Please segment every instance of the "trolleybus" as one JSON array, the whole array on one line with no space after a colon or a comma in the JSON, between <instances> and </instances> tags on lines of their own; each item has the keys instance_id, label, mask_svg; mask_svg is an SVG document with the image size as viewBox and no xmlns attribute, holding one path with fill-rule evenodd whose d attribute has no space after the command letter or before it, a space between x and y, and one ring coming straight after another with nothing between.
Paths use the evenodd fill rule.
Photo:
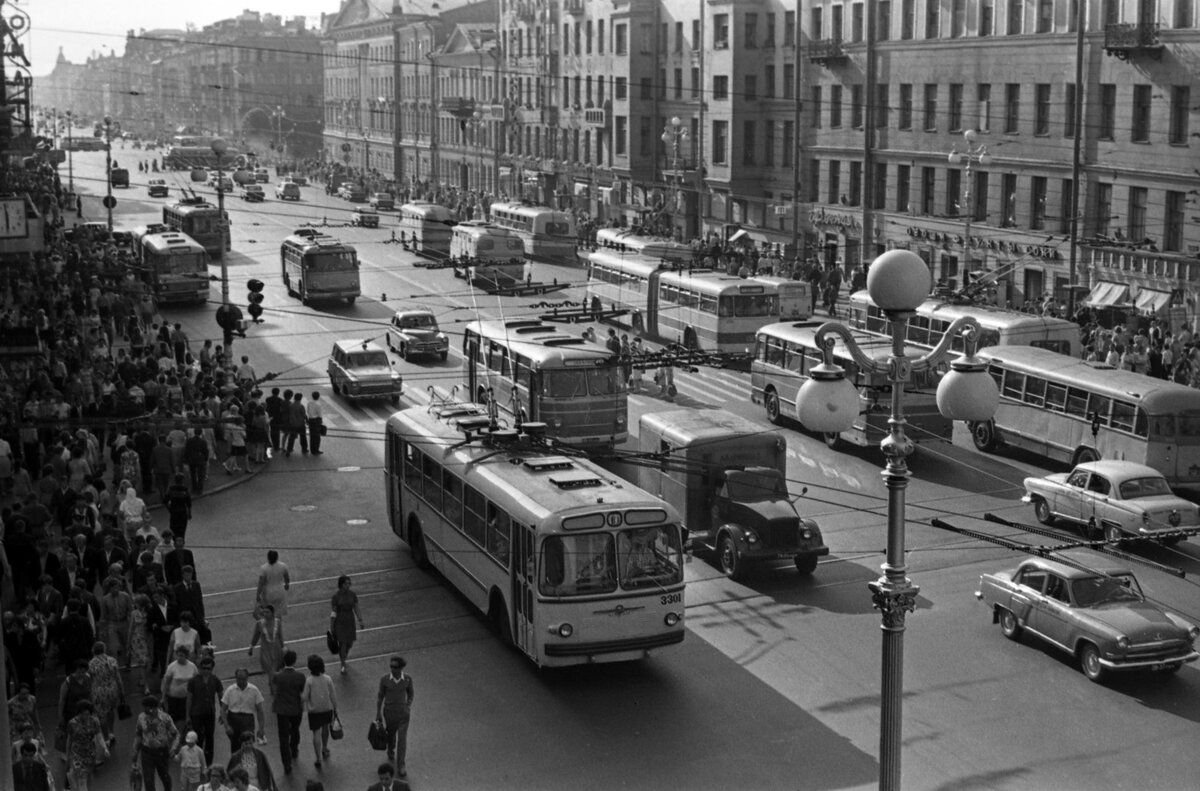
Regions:
<instances>
[{"instance_id":1,"label":"trolleybus","mask_svg":"<svg viewBox=\"0 0 1200 791\"><path fill-rule=\"evenodd\" d=\"M218 167L218 157L209 145L171 145L167 150L162 160L164 170L193 169L197 168L214 169ZM220 164L232 170L240 154L236 149L229 148L220 156Z\"/></svg>"},{"instance_id":2,"label":"trolleybus","mask_svg":"<svg viewBox=\"0 0 1200 791\"><path fill-rule=\"evenodd\" d=\"M590 269L586 298L593 309L623 309L629 312L629 324L635 333L679 343L688 348L712 351L745 352L753 346L756 330L779 319L779 304L775 284L742 278L706 269L685 269L633 254L624 255L605 250L590 253Z\"/></svg>"},{"instance_id":3,"label":"trolleybus","mask_svg":"<svg viewBox=\"0 0 1200 791\"><path fill-rule=\"evenodd\" d=\"M560 328L533 319L501 321L475 321L465 326L463 345L466 390L475 401L492 401L512 417L547 423L549 435L566 444L587 447L611 447L627 439L628 393L619 358L600 343L564 333Z\"/></svg>"},{"instance_id":4,"label":"trolleybus","mask_svg":"<svg viewBox=\"0 0 1200 791\"><path fill-rule=\"evenodd\" d=\"M448 208L439 204L427 202L410 202L402 205L398 211L400 235L402 241L409 241L414 251L426 257L437 259L446 259L450 254L450 244L454 222L453 216Z\"/></svg>"},{"instance_id":5,"label":"trolleybus","mask_svg":"<svg viewBox=\"0 0 1200 791\"><path fill-rule=\"evenodd\" d=\"M598 249L613 251L619 253L632 253L654 259L687 263L694 260L693 251L688 245L663 236L644 235L628 228L607 227L596 230L596 245Z\"/></svg>"},{"instance_id":6,"label":"trolleybus","mask_svg":"<svg viewBox=\"0 0 1200 791\"><path fill-rule=\"evenodd\" d=\"M343 299L350 305L361 293L358 255L355 248L334 238L316 233L296 233L284 239L280 250L282 279L289 296L298 296L304 304L314 301Z\"/></svg>"},{"instance_id":7,"label":"trolleybus","mask_svg":"<svg viewBox=\"0 0 1200 791\"><path fill-rule=\"evenodd\" d=\"M575 220L571 213L544 206L529 205L518 202L497 202L490 206L490 221L494 224L516 231L524 243L526 258L557 263L570 263L574 261L577 241Z\"/></svg>"},{"instance_id":8,"label":"trolleybus","mask_svg":"<svg viewBox=\"0 0 1200 791\"><path fill-rule=\"evenodd\" d=\"M473 404L438 403L396 411L386 423L385 478L391 530L407 544L418 567L433 568L488 618L496 633L540 667L637 660L684 640L684 589L682 539L678 514L664 502L583 458L555 455L537 437L511 430L488 431L489 417Z\"/></svg>"},{"instance_id":9,"label":"trolleybus","mask_svg":"<svg viewBox=\"0 0 1200 791\"><path fill-rule=\"evenodd\" d=\"M455 265L456 271L464 275L469 282L484 281L500 286L518 284L525 279L526 263L523 243L519 236L510 229L479 221L469 221L456 225L453 229L450 245L450 259Z\"/></svg>"},{"instance_id":10,"label":"trolleybus","mask_svg":"<svg viewBox=\"0 0 1200 791\"><path fill-rule=\"evenodd\" d=\"M786 416L795 414L796 396L812 369L823 362L823 356L815 338L822 321L775 323L758 330L754 356L751 363L751 401L763 405L768 419L774 423L781 423ZM891 384L885 375L861 371L839 336L836 340L833 351L835 360L858 390L859 408L853 426L840 434L824 434L825 442L834 448L840 439L861 446L879 443L890 431ZM936 392L943 370L914 371L906 388L904 404L908 438L915 442L930 440L949 440L952 435L952 422L940 414L936 404ZM891 337L855 330L854 337L864 354L871 359L883 359L892 355ZM926 350L908 343L905 353L918 356Z\"/></svg>"},{"instance_id":11,"label":"trolleybus","mask_svg":"<svg viewBox=\"0 0 1200 791\"><path fill-rule=\"evenodd\" d=\"M156 233L143 233L136 238L134 247L139 275L159 303L187 302L202 303L209 299L210 285L208 270L209 255L202 246L185 234L171 231Z\"/></svg>"},{"instance_id":12,"label":"trolleybus","mask_svg":"<svg viewBox=\"0 0 1200 791\"><path fill-rule=\"evenodd\" d=\"M808 282L778 276L763 275L750 277L751 280L771 284L777 291L779 310L778 314L781 321L802 321L810 318L812 314L812 304L811 287Z\"/></svg>"},{"instance_id":13,"label":"trolleybus","mask_svg":"<svg viewBox=\"0 0 1200 791\"><path fill-rule=\"evenodd\" d=\"M222 213L218 207L208 203L201 198L186 198L163 207L163 223L173 230L187 235L196 241L214 258L220 259L225 252L231 249L228 213Z\"/></svg>"},{"instance_id":14,"label":"trolleybus","mask_svg":"<svg viewBox=\"0 0 1200 791\"><path fill-rule=\"evenodd\" d=\"M1160 379L1027 346L994 346L979 350L979 357L986 359L1001 395L999 405L991 421L969 424L976 448L989 452L1005 446L1024 449L1049 460L1074 464L1101 459L1127 460L1150 466L1160 471L1173 487L1200 489L1200 390Z\"/></svg>"}]
</instances>

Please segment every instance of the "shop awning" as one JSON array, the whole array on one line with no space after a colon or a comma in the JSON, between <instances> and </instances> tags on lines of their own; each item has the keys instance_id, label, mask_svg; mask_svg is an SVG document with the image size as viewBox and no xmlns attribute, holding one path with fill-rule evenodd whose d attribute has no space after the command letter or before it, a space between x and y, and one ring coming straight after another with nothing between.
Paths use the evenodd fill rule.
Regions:
<instances>
[{"instance_id":1,"label":"shop awning","mask_svg":"<svg viewBox=\"0 0 1200 791\"><path fill-rule=\"evenodd\" d=\"M1127 284L1105 281L1101 281L1094 286L1091 292L1084 301L1085 306L1095 308L1108 308L1126 305L1129 303L1129 288Z\"/></svg>"},{"instance_id":2,"label":"shop awning","mask_svg":"<svg viewBox=\"0 0 1200 791\"><path fill-rule=\"evenodd\" d=\"M739 229L729 237L728 242L735 242L739 241L743 239L748 239L749 233L744 229Z\"/></svg>"},{"instance_id":3,"label":"shop awning","mask_svg":"<svg viewBox=\"0 0 1200 791\"><path fill-rule=\"evenodd\" d=\"M1170 292L1146 288L1140 288L1135 301L1135 306L1139 312L1152 313L1156 314L1166 309L1169 305L1172 299L1172 293Z\"/></svg>"}]
</instances>

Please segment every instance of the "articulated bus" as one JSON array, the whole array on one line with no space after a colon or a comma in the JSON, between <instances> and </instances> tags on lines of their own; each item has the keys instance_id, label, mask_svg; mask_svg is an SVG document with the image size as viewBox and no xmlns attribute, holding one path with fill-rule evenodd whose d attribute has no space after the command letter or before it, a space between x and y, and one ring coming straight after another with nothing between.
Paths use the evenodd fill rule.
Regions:
<instances>
[{"instance_id":1,"label":"articulated bus","mask_svg":"<svg viewBox=\"0 0 1200 791\"><path fill-rule=\"evenodd\" d=\"M229 224L227 211L223 216L218 207L208 203L199 198L187 198L163 207L163 223L173 230L186 234L202 246L214 259L220 259L231 247Z\"/></svg>"},{"instance_id":2,"label":"articulated bus","mask_svg":"<svg viewBox=\"0 0 1200 791\"><path fill-rule=\"evenodd\" d=\"M522 283L525 279L526 261L524 257L524 245L520 237L512 230L481 221L469 221L456 225L453 229L450 245L450 258L455 264L456 271L462 272L470 283L478 280L505 286Z\"/></svg>"},{"instance_id":3,"label":"articulated bus","mask_svg":"<svg viewBox=\"0 0 1200 791\"><path fill-rule=\"evenodd\" d=\"M425 257L439 260L443 260L450 256L450 243L455 222L449 209L439 204L426 202L412 202L401 205L398 210L400 238L410 242L414 251Z\"/></svg>"},{"instance_id":4,"label":"articulated bus","mask_svg":"<svg viewBox=\"0 0 1200 791\"><path fill-rule=\"evenodd\" d=\"M751 401L763 405L768 419L777 424L795 413L796 395L814 367L822 363L823 356L815 338L822 321L776 323L760 328L751 365ZM833 352L835 362L845 369L847 377L858 389L859 411L852 428L839 434L825 434L824 438L829 447L835 447L840 439L859 446L878 444L890 431L891 386L886 376L861 371L839 336L836 340ZM940 414L936 404L936 389L943 370L913 372L905 392L904 406L908 438L915 442L952 439L952 422ZM862 331L853 331L853 336L866 356L872 359L886 359L893 351L890 337ZM917 356L925 350L909 343L904 354Z\"/></svg>"},{"instance_id":5,"label":"articulated bus","mask_svg":"<svg viewBox=\"0 0 1200 791\"><path fill-rule=\"evenodd\" d=\"M298 233L288 236L282 243L280 250L282 280L289 296L298 296L304 305L314 301L342 299L352 305L361 293L359 263L355 248L334 238L316 233Z\"/></svg>"},{"instance_id":6,"label":"articulated bus","mask_svg":"<svg viewBox=\"0 0 1200 791\"><path fill-rule=\"evenodd\" d=\"M1081 357L1081 336L1079 326L1072 321L1009 310L986 304L961 304L931 298L924 301L909 322L907 341L930 349L939 343L949 325L960 316L972 316L979 322L983 330L979 346L1025 345L1048 349L1058 353L1075 357ZM866 291L862 290L849 295L848 323L853 327L879 333L890 332L886 316L872 301ZM954 350L963 352L963 340L960 335L954 342Z\"/></svg>"},{"instance_id":7,"label":"articulated bus","mask_svg":"<svg viewBox=\"0 0 1200 791\"><path fill-rule=\"evenodd\" d=\"M385 474L390 529L407 544L418 567L435 569L487 618L503 641L514 645L539 667L637 660L684 640L684 592L682 538L678 514L664 502L583 458L554 455L540 439L511 431L487 432L489 419L480 406L444 402L428 407L413 407L394 413L386 423Z\"/></svg>"},{"instance_id":8,"label":"articulated bus","mask_svg":"<svg viewBox=\"0 0 1200 791\"><path fill-rule=\"evenodd\" d=\"M1160 379L1027 346L994 346L979 350L1000 390L1000 403L992 420L969 425L976 448L989 453L1005 445L1025 449L1052 461L1074 464L1101 459L1127 460L1151 466L1161 472L1173 487L1200 489L1200 390Z\"/></svg>"},{"instance_id":9,"label":"articulated bus","mask_svg":"<svg viewBox=\"0 0 1200 791\"><path fill-rule=\"evenodd\" d=\"M479 402L491 401L512 417L548 424L548 434L564 444L586 447L611 447L627 439L628 394L619 359L601 343L562 333L560 328L535 320L475 321L465 327L463 344L466 393Z\"/></svg>"},{"instance_id":10,"label":"articulated bus","mask_svg":"<svg viewBox=\"0 0 1200 791\"><path fill-rule=\"evenodd\" d=\"M694 258L693 251L688 245L666 237L640 234L631 229L607 227L596 230L596 245L598 249L610 250L619 253L631 253L654 259L684 263L692 262Z\"/></svg>"},{"instance_id":11,"label":"articulated bus","mask_svg":"<svg viewBox=\"0 0 1200 791\"><path fill-rule=\"evenodd\" d=\"M589 254L590 268L586 297L593 309L613 308L629 310L629 325L635 333L681 344L687 348L711 351L744 352L753 346L756 331L764 325L779 320L779 306L776 286L767 282L741 278L707 269L682 269L675 265L665 266L659 261L634 254L619 254L604 249Z\"/></svg>"},{"instance_id":12,"label":"articulated bus","mask_svg":"<svg viewBox=\"0 0 1200 791\"><path fill-rule=\"evenodd\" d=\"M167 150L162 159L163 170L170 170L193 169L197 168L214 169L218 166L217 156L210 145L171 145ZM232 171L235 163L240 155L236 149L229 148L221 156L221 164Z\"/></svg>"},{"instance_id":13,"label":"articulated bus","mask_svg":"<svg viewBox=\"0 0 1200 791\"><path fill-rule=\"evenodd\" d=\"M171 231L157 233L143 233L136 238L134 252L137 259L137 271L159 303L187 302L204 303L209 298L210 284L208 269L209 256L202 246L185 234Z\"/></svg>"},{"instance_id":14,"label":"articulated bus","mask_svg":"<svg viewBox=\"0 0 1200 791\"><path fill-rule=\"evenodd\" d=\"M529 205L518 202L493 203L490 208L490 221L494 224L516 231L524 243L526 258L555 263L574 263L577 242L575 220L571 213L554 209L550 207Z\"/></svg>"}]
</instances>

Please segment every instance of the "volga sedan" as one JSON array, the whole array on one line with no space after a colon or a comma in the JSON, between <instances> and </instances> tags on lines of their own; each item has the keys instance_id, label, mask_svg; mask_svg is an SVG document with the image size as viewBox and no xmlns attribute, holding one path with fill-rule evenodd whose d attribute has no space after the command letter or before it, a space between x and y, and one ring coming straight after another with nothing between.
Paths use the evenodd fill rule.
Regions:
<instances>
[{"instance_id":1,"label":"volga sedan","mask_svg":"<svg viewBox=\"0 0 1200 791\"><path fill-rule=\"evenodd\" d=\"M1118 543L1126 536L1160 537L1164 543L1173 544L1181 540L1180 529L1200 527L1200 507L1173 494L1163 475L1152 467L1128 461L1098 461L1079 464L1071 472L1024 479L1026 494L1022 499L1033 505L1037 519L1048 526L1058 519L1080 526L1091 539L1102 537L1111 543Z\"/></svg>"},{"instance_id":2,"label":"volga sedan","mask_svg":"<svg viewBox=\"0 0 1200 791\"><path fill-rule=\"evenodd\" d=\"M1127 568L1112 568L1090 571L1048 559L1030 558L1013 570L981 575L977 598L990 608L994 623L998 623L1004 636L1016 641L1026 631L1076 658L1084 675L1094 681L1102 681L1110 672L1139 670L1173 672L1200 657L1193 645L1200 631L1196 626L1146 600L1138 582Z\"/></svg>"}]
</instances>

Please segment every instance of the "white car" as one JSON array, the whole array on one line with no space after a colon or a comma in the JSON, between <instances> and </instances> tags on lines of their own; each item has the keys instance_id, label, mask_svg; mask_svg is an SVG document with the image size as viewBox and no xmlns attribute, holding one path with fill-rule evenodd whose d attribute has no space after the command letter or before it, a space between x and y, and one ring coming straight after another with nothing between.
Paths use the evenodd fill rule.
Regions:
<instances>
[{"instance_id":1,"label":"white car","mask_svg":"<svg viewBox=\"0 0 1200 791\"><path fill-rule=\"evenodd\" d=\"M1161 537L1164 544L1173 544L1183 539L1180 530L1200 527L1200 507L1173 494L1164 476L1153 467L1128 461L1103 460L1078 464L1071 472L1026 478L1023 483L1027 493L1021 500L1033 504L1038 520L1047 525L1062 520L1081 527L1089 538L1118 543L1126 536Z\"/></svg>"}]
</instances>

